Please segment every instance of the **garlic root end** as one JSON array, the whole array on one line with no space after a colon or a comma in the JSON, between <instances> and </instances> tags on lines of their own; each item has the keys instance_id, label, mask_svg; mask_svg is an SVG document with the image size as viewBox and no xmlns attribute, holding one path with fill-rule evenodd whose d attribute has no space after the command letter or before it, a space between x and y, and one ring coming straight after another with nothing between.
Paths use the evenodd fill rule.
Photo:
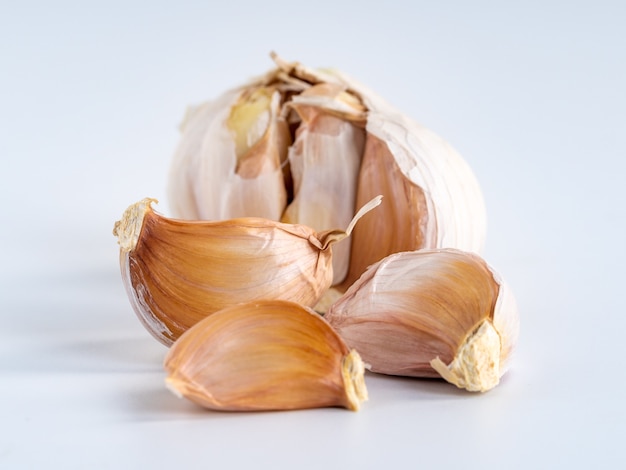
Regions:
<instances>
[{"instance_id":1,"label":"garlic root end","mask_svg":"<svg viewBox=\"0 0 626 470\"><path fill-rule=\"evenodd\" d=\"M484 321L474 333L468 337L457 353L452 362L447 366L438 356L429 363L444 379L460 388L475 392L477 391L484 392L489 390L498 385L500 376L500 362L501 342L500 337L490 321Z\"/></svg>"},{"instance_id":2,"label":"garlic root end","mask_svg":"<svg viewBox=\"0 0 626 470\"><path fill-rule=\"evenodd\" d=\"M353 411L358 411L360 407L361 403L368 400L368 393L366 388L364 376L365 370L364 363L356 350L351 350L349 354L344 357L342 363L342 375L346 392L346 396L348 400L347 408Z\"/></svg>"},{"instance_id":3,"label":"garlic root end","mask_svg":"<svg viewBox=\"0 0 626 470\"><path fill-rule=\"evenodd\" d=\"M139 238L145 215L148 211L152 202L157 203L158 201L153 198L145 198L127 208L123 214L121 219L114 224L113 235L118 236L118 243L122 252L129 252L134 250Z\"/></svg>"}]
</instances>

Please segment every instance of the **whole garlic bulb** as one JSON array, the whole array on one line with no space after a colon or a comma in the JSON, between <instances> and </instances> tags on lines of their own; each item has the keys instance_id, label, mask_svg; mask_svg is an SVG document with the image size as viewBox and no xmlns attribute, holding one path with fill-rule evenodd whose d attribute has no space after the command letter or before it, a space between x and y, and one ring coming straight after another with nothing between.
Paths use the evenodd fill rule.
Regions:
<instances>
[{"instance_id":1,"label":"whole garlic bulb","mask_svg":"<svg viewBox=\"0 0 626 470\"><path fill-rule=\"evenodd\" d=\"M318 231L346 226L356 209L378 194L385 196L381 210L364 218L349 239L335 246L333 285L340 285L342 292L365 271L366 267L395 252L427 248L450 247L479 253L484 243L486 220L483 198L477 181L467 164L450 145L391 106L370 90L338 71L312 70L296 62L287 62L272 53L276 68L244 85L226 92L215 100L192 108L187 114L181 127L182 136L172 163L169 181L169 200L175 216L188 219L227 219L245 216L254 216L307 225Z\"/></svg>"}]
</instances>

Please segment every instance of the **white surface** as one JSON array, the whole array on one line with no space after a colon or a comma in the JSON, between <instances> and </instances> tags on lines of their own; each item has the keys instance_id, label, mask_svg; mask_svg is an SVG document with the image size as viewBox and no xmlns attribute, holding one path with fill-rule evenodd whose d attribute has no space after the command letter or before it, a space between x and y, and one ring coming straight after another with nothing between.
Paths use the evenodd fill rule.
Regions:
<instances>
[{"instance_id":1,"label":"white surface","mask_svg":"<svg viewBox=\"0 0 626 470\"><path fill-rule=\"evenodd\" d=\"M623 344L626 308L623 295L626 229L624 195L626 111L626 4L620 1L432 2L363 2L299 2L3 2L0 8L0 134L2 219L0 277L0 468L347 468L618 468L626 463L622 447L626 418ZM489 227L486 258L510 282L520 305L522 334L512 370L499 387L484 395L467 394L441 382L367 376L371 399L358 414L339 409L279 413L233 414L206 412L171 395L163 385L161 363L165 350L146 333L132 312L119 278L113 223L128 205L145 196L160 197L164 211L166 173L178 137L176 128L187 105L207 99L271 67L268 54L271 49L312 66L336 66L372 87L388 100L450 141L470 163L482 183L488 207Z\"/></svg>"}]
</instances>

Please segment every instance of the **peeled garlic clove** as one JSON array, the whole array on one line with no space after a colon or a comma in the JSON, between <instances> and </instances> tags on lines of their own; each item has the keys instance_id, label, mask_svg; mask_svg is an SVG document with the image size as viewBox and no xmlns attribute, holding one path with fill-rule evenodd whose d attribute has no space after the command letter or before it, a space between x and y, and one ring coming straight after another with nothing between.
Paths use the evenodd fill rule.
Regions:
<instances>
[{"instance_id":1,"label":"peeled garlic clove","mask_svg":"<svg viewBox=\"0 0 626 470\"><path fill-rule=\"evenodd\" d=\"M477 255L452 249L441 249L398 253L387 257L369 268L357 282L330 308L325 317L351 347L357 349L372 371L386 374L419 377L441 377L459 387L472 391L487 391L498 384L500 378L508 369L511 355L518 337L519 321L514 299L506 283Z\"/></svg>"},{"instance_id":2,"label":"peeled garlic clove","mask_svg":"<svg viewBox=\"0 0 626 470\"><path fill-rule=\"evenodd\" d=\"M114 231L120 245L120 264L124 283L131 303L139 318L151 334L165 345L169 345L190 327L211 313L237 303L263 299L280 299L293 301L312 307L330 285L332 278L332 258L330 246L348 236L359 218L380 203L380 198L376 198L359 211L346 230L327 231L321 234L306 226L286 224L258 218L246 218L209 222L169 219L155 212L150 205L155 199L145 199L129 207L115 226Z\"/></svg>"},{"instance_id":3,"label":"peeled garlic clove","mask_svg":"<svg viewBox=\"0 0 626 470\"><path fill-rule=\"evenodd\" d=\"M353 216L357 189L357 181L363 149L364 129L351 121L365 122L365 111L361 104L338 85L320 84L308 88L289 103L303 121L298 128L294 145L289 150L289 159L294 185L294 196L282 218L283 222L304 224L319 231L346 226ZM333 285L340 282L347 276L350 253L350 239L333 247Z\"/></svg>"},{"instance_id":4,"label":"peeled garlic clove","mask_svg":"<svg viewBox=\"0 0 626 470\"><path fill-rule=\"evenodd\" d=\"M166 384L176 394L207 408L218 410L283 410L340 406L356 411L367 397L363 364L357 352L349 350L337 333L318 315L311 310L294 303L282 301L260 301L255 303L241 304L217 312L198 323L179 338L170 349L165 360Z\"/></svg>"},{"instance_id":5,"label":"peeled garlic clove","mask_svg":"<svg viewBox=\"0 0 626 470\"><path fill-rule=\"evenodd\" d=\"M221 220L247 216L260 217L278 220L286 207L287 195L283 174L290 138L287 122L280 116L281 94L274 88L261 86L229 91L213 102L206 103L189 111L181 126L182 138L173 160L169 178L169 200L174 214L178 217L191 220Z\"/></svg>"}]
</instances>

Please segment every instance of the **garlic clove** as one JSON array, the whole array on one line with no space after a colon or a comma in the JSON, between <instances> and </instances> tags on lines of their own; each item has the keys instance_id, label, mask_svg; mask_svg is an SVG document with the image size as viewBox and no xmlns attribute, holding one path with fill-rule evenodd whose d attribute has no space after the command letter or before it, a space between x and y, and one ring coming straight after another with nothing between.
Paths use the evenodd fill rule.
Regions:
<instances>
[{"instance_id":1,"label":"garlic clove","mask_svg":"<svg viewBox=\"0 0 626 470\"><path fill-rule=\"evenodd\" d=\"M368 110L366 148L359 178L357 204L367 199L370 191L383 195L388 203L381 213L387 222L379 224L370 217L365 219L354 232L351 255L355 263L350 268L350 274L343 286L343 291L363 273L364 268L393 253L418 249L453 248L476 253L482 252L486 233L486 209L479 183L470 167L454 148L438 135L422 126L393 107L377 94L350 77L338 71L333 71L360 98ZM378 239L385 241L372 247L372 229L377 232ZM394 207L388 202L394 201Z\"/></svg>"},{"instance_id":2,"label":"garlic clove","mask_svg":"<svg viewBox=\"0 0 626 470\"><path fill-rule=\"evenodd\" d=\"M213 102L206 103L188 112L181 127L182 137L171 166L168 189L170 204L175 216L190 220L221 220L247 216L260 217L278 220L286 207L287 193L283 171L291 138L286 121L280 116L281 94L270 87L255 87L229 91Z\"/></svg>"},{"instance_id":3,"label":"garlic clove","mask_svg":"<svg viewBox=\"0 0 626 470\"><path fill-rule=\"evenodd\" d=\"M365 216L353 233L350 257L349 274L342 286L338 287L338 292L344 291L358 279L367 267L393 253L404 251L412 251L427 246L435 246L435 241L427 238L426 228L429 218L429 209L426 196L423 189L404 176L386 142L368 133L366 139L364 154L359 176L356 204L363 200L367 200L370 194L381 194L385 196L381 209L375 217Z\"/></svg>"},{"instance_id":4,"label":"garlic clove","mask_svg":"<svg viewBox=\"0 0 626 470\"><path fill-rule=\"evenodd\" d=\"M236 305L215 313L198 323L179 338L169 350L165 360L166 384L173 392L209 409L234 411L283 410L340 406L356 411L367 398L364 376L364 366L357 352L348 348L336 332L316 313L295 303L282 301L260 301L252 303Z\"/></svg>"},{"instance_id":5,"label":"garlic clove","mask_svg":"<svg viewBox=\"0 0 626 470\"><path fill-rule=\"evenodd\" d=\"M357 349L372 371L386 374L419 377L441 377L461 388L473 391L485 391L495 387L509 366L510 358L518 337L519 321L514 299L507 286L479 255L452 249L439 249L396 253L371 266L356 283L349 288L343 296L330 307L325 317L351 347Z\"/></svg>"},{"instance_id":6,"label":"garlic clove","mask_svg":"<svg viewBox=\"0 0 626 470\"><path fill-rule=\"evenodd\" d=\"M357 220L365 213L380 204L380 198L376 198L362 208L345 230L332 230L319 234L309 227L282 223L260 218L245 218L210 222L177 220L164 217L153 210L151 205L154 200L147 198L129 207L113 228L120 245L120 265L126 290L134 310L146 328L156 339L168 346L190 327L211 313L237 303L263 299L283 299L313 307L332 282L332 256L330 247L350 235Z\"/></svg>"},{"instance_id":7,"label":"garlic clove","mask_svg":"<svg viewBox=\"0 0 626 470\"><path fill-rule=\"evenodd\" d=\"M346 226L352 218L356 203L357 181L363 150L364 130L352 121L365 121L364 108L340 87L327 84L313 85L293 99L290 104L302 121L296 133L295 143L289 150L289 161L294 183L294 197L282 217L283 222L304 224L319 231ZM340 282L347 276L350 254L350 240L333 247L333 285Z\"/></svg>"},{"instance_id":8,"label":"garlic clove","mask_svg":"<svg viewBox=\"0 0 626 470\"><path fill-rule=\"evenodd\" d=\"M469 165L451 145L432 131L396 111L370 91L363 99L369 110L367 132L385 142L403 175L424 191L427 214L423 231L423 248L452 247L465 251L480 253L483 249L486 232L486 210L480 185Z\"/></svg>"}]
</instances>

